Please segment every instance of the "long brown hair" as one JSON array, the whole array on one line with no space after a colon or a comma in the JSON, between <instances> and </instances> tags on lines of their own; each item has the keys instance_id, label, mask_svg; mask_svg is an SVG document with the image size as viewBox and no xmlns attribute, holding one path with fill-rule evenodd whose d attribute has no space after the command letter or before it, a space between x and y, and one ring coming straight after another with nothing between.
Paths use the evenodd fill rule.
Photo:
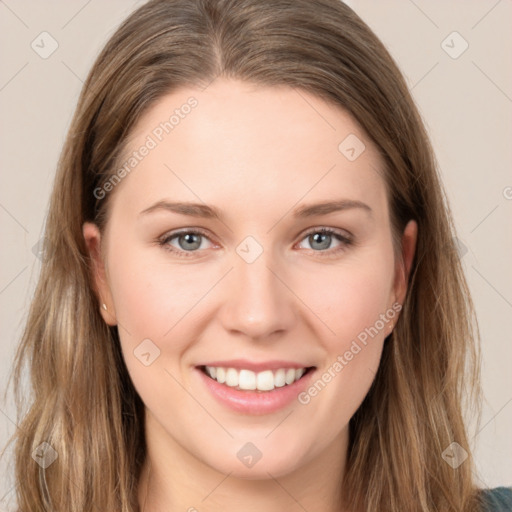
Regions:
<instances>
[{"instance_id":1,"label":"long brown hair","mask_svg":"<svg viewBox=\"0 0 512 512\"><path fill-rule=\"evenodd\" d=\"M153 0L139 8L122 23L98 57L84 85L58 165L45 231L44 261L14 368L19 427L11 440L15 440L15 474L19 511L138 511L137 488L145 452L143 405L131 382L121 354L117 329L106 326L98 310L98 298L91 281L90 262L82 235L83 221L93 221L103 230L108 219L109 197L98 199L94 191L102 188L117 170L132 127L156 100L182 86L205 87L217 77L234 78L264 86L288 86L308 92L349 111L383 155L395 248L399 248L402 231L411 218L418 223L418 239L406 299L396 328L384 345L381 363L372 387L350 423L349 451L343 487L350 510L402 512L406 511L477 511L479 502L464 415L480 409L478 325L454 241L455 228L438 173L435 158L421 118L396 63L374 33L347 5L337 0ZM44 469L31 455L44 441L56 451L57 462ZM454 469L441 455L455 441L468 453L468 458ZM28 366L32 394L27 410L23 410L20 381L25 362Z\"/></svg>"}]
</instances>

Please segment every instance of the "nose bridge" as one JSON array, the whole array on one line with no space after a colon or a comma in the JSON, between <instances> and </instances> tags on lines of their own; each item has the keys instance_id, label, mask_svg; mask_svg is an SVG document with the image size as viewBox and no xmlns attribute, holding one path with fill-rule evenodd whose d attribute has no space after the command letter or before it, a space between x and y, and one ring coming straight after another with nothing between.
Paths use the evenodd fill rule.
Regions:
<instances>
[{"instance_id":1,"label":"nose bridge","mask_svg":"<svg viewBox=\"0 0 512 512\"><path fill-rule=\"evenodd\" d=\"M234 261L234 268L231 274L231 284L229 294L224 306L223 322L226 329L239 331L253 338L261 338L269 335L276 331L282 331L288 329L293 321L294 315L293 295L275 274L280 275L279 266L273 259L271 250L263 250L263 246L257 247L254 240L244 240L237 248Z\"/></svg>"}]
</instances>

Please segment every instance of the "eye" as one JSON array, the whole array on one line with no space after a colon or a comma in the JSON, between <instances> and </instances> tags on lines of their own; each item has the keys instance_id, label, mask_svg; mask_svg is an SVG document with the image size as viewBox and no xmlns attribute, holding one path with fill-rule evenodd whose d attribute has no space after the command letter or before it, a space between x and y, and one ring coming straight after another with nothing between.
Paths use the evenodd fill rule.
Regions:
<instances>
[{"instance_id":1,"label":"eye","mask_svg":"<svg viewBox=\"0 0 512 512\"><path fill-rule=\"evenodd\" d=\"M158 240L158 244L167 250L181 257L192 257L194 252L210 248L203 243L207 240L210 241L207 233L198 229L190 229L176 232L172 232L164 235ZM319 253L326 253L325 256L329 256L334 255L350 246L353 242L350 236L333 229L324 227L313 229L306 233L302 241L307 240L311 247L309 250ZM338 241L337 247L332 248L332 243Z\"/></svg>"},{"instance_id":2,"label":"eye","mask_svg":"<svg viewBox=\"0 0 512 512\"><path fill-rule=\"evenodd\" d=\"M206 249L203 243L205 240L209 240L205 232L198 230L184 230L179 232L171 233L165 235L159 240L159 244L167 250L171 251L179 256L188 257L190 253L196 252L200 249ZM176 244L173 243L175 240Z\"/></svg>"},{"instance_id":3,"label":"eye","mask_svg":"<svg viewBox=\"0 0 512 512\"><path fill-rule=\"evenodd\" d=\"M348 236L330 228L316 228L307 232L304 239L308 241L312 250L316 252L326 252L330 255L337 253L353 243L352 239ZM336 240L338 244L333 251L331 245Z\"/></svg>"}]
</instances>

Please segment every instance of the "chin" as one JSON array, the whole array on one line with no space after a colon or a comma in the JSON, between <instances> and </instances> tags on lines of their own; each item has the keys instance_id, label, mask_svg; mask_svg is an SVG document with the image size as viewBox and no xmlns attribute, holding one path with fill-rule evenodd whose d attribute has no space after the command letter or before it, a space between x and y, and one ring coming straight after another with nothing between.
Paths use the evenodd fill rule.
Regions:
<instances>
[{"instance_id":1,"label":"chin","mask_svg":"<svg viewBox=\"0 0 512 512\"><path fill-rule=\"evenodd\" d=\"M203 458L204 462L215 470L224 474L230 474L230 476L246 480L264 480L274 477L280 477L291 473L295 471L299 465L298 447L288 447L286 453L279 452L284 447L272 446L269 442L265 448L260 445L261 449L256 448L257 442L254 444L250 442L244 443L236 442L235 447L228 450L229 456L225 454L212 454L214 458Z\"/></svg>"}]
</instances>

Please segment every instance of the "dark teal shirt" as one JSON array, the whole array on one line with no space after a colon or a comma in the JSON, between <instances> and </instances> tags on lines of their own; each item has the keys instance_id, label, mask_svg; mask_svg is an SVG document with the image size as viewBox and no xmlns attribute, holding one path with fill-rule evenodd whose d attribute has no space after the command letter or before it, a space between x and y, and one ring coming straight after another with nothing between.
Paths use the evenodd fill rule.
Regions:
<instances>
[{"instance_id":1,"label":"dark teal shirt","mask_svg":"<svg viewBox=\"0 0 512 512\"><path fill-rule=\"evenodd\" d=\"M508 512L512 511L512 487L498 487L491 489L486 489L482 490L482 497L484 500L484 505L481 512Z\"/></svg>"}]
</instances>

